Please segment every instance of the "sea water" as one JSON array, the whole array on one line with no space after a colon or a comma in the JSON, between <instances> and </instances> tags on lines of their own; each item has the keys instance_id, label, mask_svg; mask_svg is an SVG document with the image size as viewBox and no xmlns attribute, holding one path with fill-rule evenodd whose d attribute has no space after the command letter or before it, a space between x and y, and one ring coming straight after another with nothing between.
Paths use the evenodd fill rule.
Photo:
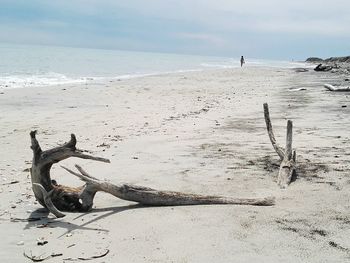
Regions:
<instances>
[{"instance_id":1,"label":"sea water","mask_svg":"<svg viewBox=\"0 0 350 263\"><path fill-rule=\"evenodd\" d=\"M65 84L82 83L112 79L119 79L166 73L222 68L231 68L240 67L240 62L239 58L204 56L129 51L95 49L32 45L4 44L0 44L0 89L18 88L56 85ZM300 63L295 63L283 61L273 61L252 59L246 58L246 66L285 67L294 67L301 66Z\"/></svg>"}]
</instances>

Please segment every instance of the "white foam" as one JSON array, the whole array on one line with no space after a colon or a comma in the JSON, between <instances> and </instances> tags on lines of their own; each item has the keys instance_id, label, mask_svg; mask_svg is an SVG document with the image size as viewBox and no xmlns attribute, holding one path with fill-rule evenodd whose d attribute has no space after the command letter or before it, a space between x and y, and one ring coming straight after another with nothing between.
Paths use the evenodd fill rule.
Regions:
<instances>
[{"instance_id":1,"label":"white foam","mask_svg":"<svg viewBox=\"0 0 350 263\"><path fill-rule=\"evenodd\" d=\"M193 69L191 70L179 70L147 73L143 74L139 73L118 75L111 77L85 77L69 78L63 74L52 72L44 74L32 75L27 74L25 75L16 75L0 76L0 89L25 88L37 87L52 86L71 84L75 84L94 83L104 82L110 80L121 80L137 78L150 76L154 76L167 74L189 72L193 72L203 70L201 69Z\"/></svg>"},{"instance_id":2,"label":"white foam","mask_svg":"<svg viewBox=\"0 0 350 263\"><path fill-rule=\"evenodd\" d=\"M67 84L78 83L84 83L88 81L95 79L86 77L82 78L70 78L62 74L57 73L51 72L45 74L31 75L25 74L27 75L14 75L0 76L0 88L8 89L15 88L39 87L46 86L50 86Z\"/></svg>"}]
</instances>

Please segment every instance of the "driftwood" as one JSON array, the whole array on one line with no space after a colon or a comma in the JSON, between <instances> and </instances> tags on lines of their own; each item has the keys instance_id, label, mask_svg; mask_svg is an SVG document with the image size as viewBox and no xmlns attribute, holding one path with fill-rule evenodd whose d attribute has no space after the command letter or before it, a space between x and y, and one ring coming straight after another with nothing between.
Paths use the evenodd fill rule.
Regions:
<instances>
[{"instance_id":1,"label":"driftwood","mask_svg":"<svg viewBox=\"0 0 350 263\"><path fill-rule=\"evenodd\" d=\"M32 166L30 170L31 174L32 186L34 194L39 203L45 207L57 217L62 217L65 215L59 211L78 211L82 212L91 210L96 192L102 191L124 200L136 202L143 205L156 206L204 205L205 204L227 204L248 205L267 206L274 205L274 197L260 198L236 198L217 196L191 194L169 191L159 191L151 188L126 184L113 184L106 181L102 181L88 174L80 166L76 165L78 172L75 172L65 167L62 167L72 174L78 177L86 184L76 188L59 185L55 180L51 180L50 171L52 165L70 157L76 157L84 159L89 159L109 163L108 159L93 156L85 154L76 148L76 137L72 133L70 141L61 146L45 151L42 150L36 138L36 130L30 133L31 139L31 147L33 151L33 157Z\"/></svg>"},{"instance_id":2,"label":"driftwood","mask_svg":"<svg viewBox=\"0 0 350 263\"><path fill-rule=\"evenodd\" d=\"M103 253L99 255L89 257L85 257L71 258L66 258L62 260L64 261L74 261L81 260L86 261L100 258L104 257L109 254L110 250L109 249L105 249L107 250Z\"/></svg>"},{"instance_id":3,"label":"driftwood","mask_svg":"<svg viewBox=\"0 0 350 263\"><path fill-rule=\"evenodd\" d=\"M267 102L263 104L264 110L264 115L267 129L269 137L273 147L275 150L281 161L279 172L277 180L277 184L282 188L286 188L290 184L295 173L296 165L296 151L292 151L292 132L293 126L292 121L288 120L287 123L287 128L286 145L285 149L278 145L275 138L273 131Z\"/></svg>"},{"instance_id":4,"label":"driftwood","mask_svg":"<svg viewBox=\"0 0 350 263\"><path fill-rule=\"evenodd\" d=\"M336 87L332 85L328 84L324 84L324 87L330 91L335 92L350 92L350 87Z\"/></svg>"},{"instance_id":5,"label":"driftwood","mask_svg":"<svg viewBox=\"0 0 350 263\"><path fill-rule=\"evenodd\" d=\"M41 262L51 258L56 257L63 256L63 254L61 253L54 253L46 257L39 256L35 256L31 255L32 256L27 255L24 251L23 253L24 257L28 258L29 259L34 262Z\"/></svg>"},{"instance_id":6,"label":"driftwood","mask_svg":"<svg viewBox=\"0 0 350 263\"><path fill-rule=\"evenodd\" d=\"M329 71L333 69L333 67L331 66L319 64L314 68L314 71L320 72L321 71Z\"/></svg>"}]
</instances>

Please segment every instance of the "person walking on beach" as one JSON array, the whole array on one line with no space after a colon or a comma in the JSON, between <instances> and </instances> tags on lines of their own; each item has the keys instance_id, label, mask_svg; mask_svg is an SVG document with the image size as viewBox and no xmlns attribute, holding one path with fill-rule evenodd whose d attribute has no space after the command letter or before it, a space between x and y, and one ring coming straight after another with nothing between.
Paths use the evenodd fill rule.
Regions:
<instances>
[{"instance_id":1,"label":"person walking on beach","mask_svg":"<svg viewBox=\"0 0 350 263\"><path fill-rule=\"evenodd\" d=\"M243 64L245 64L245 61L243 56L242 55L240 61L241 65L242 68Z\"/></svg>"}]
</instances>

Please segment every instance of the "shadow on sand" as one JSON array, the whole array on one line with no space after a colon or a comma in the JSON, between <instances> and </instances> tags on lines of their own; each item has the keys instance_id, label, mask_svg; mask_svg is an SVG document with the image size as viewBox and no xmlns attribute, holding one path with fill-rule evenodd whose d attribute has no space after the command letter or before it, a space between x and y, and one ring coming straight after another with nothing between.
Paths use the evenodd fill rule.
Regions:
<instances>
[{"instance_id":1,"label":"shadow on sand","mask_svg":"<svg viewBox=\"0 0 350 263\"><path fill-rule=\"evenodd\" d=\"M24 229L37 228L62 228L67 230L66 232L59 236L60 238L68 233L78 229L79 230L99 231L106 232L110 230L93 227L88 227L88 225L102 219L110 216L124 211L142 208L146 208L148 207L138 204L134 204L132 205L120 206L116 207L98 208L93 209L91 212L87 212L81 213L70 222L66 222L64 218L57 219L48 217L50 212L44 208L40 208L36 210L31 213L27 220L27 224L25 225ZM93 213L103 213L95 217L88 221L87 221L80 225L74 223L74 221L90 214L91 215Z\"/></svg>"}]
</instances>

